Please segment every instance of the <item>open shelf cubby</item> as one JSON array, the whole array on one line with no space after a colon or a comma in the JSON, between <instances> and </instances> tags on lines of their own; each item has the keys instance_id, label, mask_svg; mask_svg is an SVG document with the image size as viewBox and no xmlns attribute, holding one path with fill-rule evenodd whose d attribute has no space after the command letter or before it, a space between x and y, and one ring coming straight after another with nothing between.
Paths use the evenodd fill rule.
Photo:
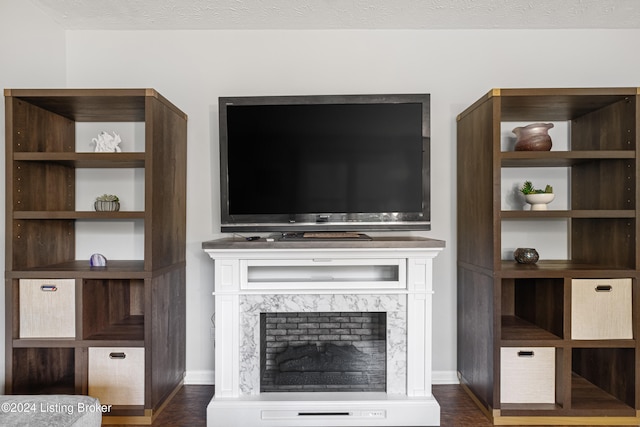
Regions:
<instances>
[{"instance_id":1,"label":"open shelf cubby","mask_svg":"<svg viewBox=\"0 0 640 427\"><path fill-rule=\"evenodd\" d=\"M554 278L524 278L522 279L503 279L502 284L502 339L507 341L516 340L558 340L564 337L563 321L564 307L563 303L564 293L564 283L562 279Z\"/></svg>"},{"instance_id":2,"label":"open shelf cubby","mask_svg":"<svg viewBox=\"0 0 640 427\"><path fill-rule=\"evenodd\" d=\"M13 348L12 368L13 376L11 385L13 394L25 394L29 395L46 394L75 394L75 354L73 348L57 347L53 348Z\"/></svg>"},{"instance_id":3,"label":"open shelf cubby","mask_svg":"<svg viewBox=\"0 0 640 427\"><path fill-rule=\"evenodd\" d=\"M84 279L82 289L83 298L82 315L83 339L88 340L144 340L144 280L116 279Z\"/></svg>"},{"instance_id":4,"label":"open shelf cubby","mask_svg":"<svg viewBox=\"0 0 640 427\"><path fill-rule=\"evenodd\" d=\"M635 369L636 348L572 348L571 406L574 409L592 413L607 414L615 414L619 410L633 414L636 400Z\"/></svg>"}]
</instances>

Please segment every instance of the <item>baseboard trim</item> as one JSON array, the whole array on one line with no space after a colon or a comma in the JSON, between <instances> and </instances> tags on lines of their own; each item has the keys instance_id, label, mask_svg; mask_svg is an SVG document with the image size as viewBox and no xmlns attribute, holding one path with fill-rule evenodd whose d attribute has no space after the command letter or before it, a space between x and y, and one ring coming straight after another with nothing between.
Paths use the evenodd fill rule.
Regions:
<instances>
[{"instance_id":1,"label":"baseboard trim","mask_svg":"<svg viewBox=\"0 0 640 427\"><path fill-rule=\"evenodd\" d=\"M446 385L459 384L459 380L457 375L457 371L432 371L432 385Z\"/></svg>"},{"instance_id":2,"label":"baseboard trim","mask_svg":"<svg viewBox=\"0 0 640 427\"><path fill-rule=\"evenodd\" d=\"M192 370L186 372L184 379L184 385L214 385L215 382L214 377L215 379L214 370L198 370L196 371Z\"/></svg>"}]
</instances>

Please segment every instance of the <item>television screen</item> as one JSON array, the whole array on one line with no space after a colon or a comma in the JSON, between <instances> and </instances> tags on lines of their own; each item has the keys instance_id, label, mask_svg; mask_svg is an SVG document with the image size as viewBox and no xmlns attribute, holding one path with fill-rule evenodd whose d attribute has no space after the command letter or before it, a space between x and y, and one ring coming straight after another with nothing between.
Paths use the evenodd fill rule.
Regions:
<instances>
[{"instance_id":1,"label":"television screen","mask_svg":"<svg viewBox=\"0 0 640 427\"><path fill-rule=\"evenodd\" d=\"M291 231L417 229L429 229L429 95L354 95L350 96L256 97L220 98L222 231Z\"/></svg>"}]
</instances>

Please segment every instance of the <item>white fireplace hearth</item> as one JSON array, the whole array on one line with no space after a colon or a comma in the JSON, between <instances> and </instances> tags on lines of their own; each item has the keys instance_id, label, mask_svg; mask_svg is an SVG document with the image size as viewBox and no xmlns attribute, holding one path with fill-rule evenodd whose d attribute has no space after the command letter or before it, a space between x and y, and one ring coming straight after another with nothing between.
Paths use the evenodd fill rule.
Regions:
<instances>
[{"instance_id":1,"label":"white fireplace hearth","mask_svg":"<svg viewBox=\"0 0 640 427\"><path fill-rule=\"evenodd\" d=\"M431 392L432 260L444 247L444 242L426 238L375 238L370 241L321 241L267 242L263 239L251 241L231 238L204 242L203 248L215 262L214 292L215 304L215 394L207 409L207 427L288 426L436 426L440 424L440 407ZM328 385L326 391L307 391L303 385L299 390L261 392L261 313L316 313L346 317L351 313L384 312L386 333L386 376L385 391L343 391L344 387ZM289 337L294 343L316 338L307 335L313 333L334 343L349 335L348 324L337 325L339 332L328 332L320 327L328 327L334 320L318 325L318 331L298 331L298 336ZM349 342L359 348L357 335Z\"/></svg>"}]
</instances>

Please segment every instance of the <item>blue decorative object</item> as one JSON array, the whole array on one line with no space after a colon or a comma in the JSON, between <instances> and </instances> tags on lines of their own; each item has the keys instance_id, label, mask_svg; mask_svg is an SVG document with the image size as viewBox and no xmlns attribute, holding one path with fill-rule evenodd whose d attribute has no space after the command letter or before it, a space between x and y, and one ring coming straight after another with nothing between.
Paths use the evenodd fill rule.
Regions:
<instances>
[{"instance_id":1,"label":"blue decorative object","mask_svg":"<svg viewBox=\"0 0 640 427\"><path fill-rule=\"evenodd\" d=\"M91 255L90 260L90 266L93 267L106 267L107 263L107 260L105 256L101 254L97 253Z\"/></svg>"}]
</instances>

